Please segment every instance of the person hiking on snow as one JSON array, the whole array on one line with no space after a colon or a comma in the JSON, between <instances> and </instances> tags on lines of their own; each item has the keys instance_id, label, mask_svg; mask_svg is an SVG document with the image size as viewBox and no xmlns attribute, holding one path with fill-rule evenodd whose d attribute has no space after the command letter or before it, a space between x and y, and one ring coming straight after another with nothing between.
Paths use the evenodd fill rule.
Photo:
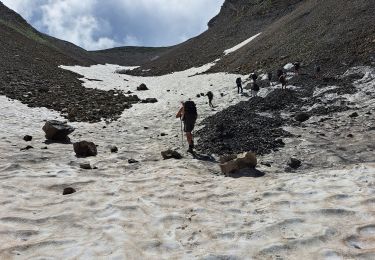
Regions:
<instances>
[{"instance_id":1,"label":"person hiking on snow","mask_svg":"<svg viewBox=\"0 0 375 260\"><path fill-rule=\"evenodd\" d=\"M236 79L236 83L238 91L238 94L242 94L243 93L242 82L241 78L240 77Z\"/></svg>"},{"instance_id":2,"label":"person hiking on snow","mask_svg":"<svg viewBox=\"0 0 375 260\"><path fill-rule=\"evenodd\" d=\"M299 75L300 67L300 63L299 62L294 62L293 64L295 73L297 74L295 75Z\"/></svg>"},{"instance_id":3,"label":"person hiking on snow","mask_svg":"<svg viewBox=\"0 0 375 260\"><path fill-rule=\"evenodd\" d=\"M195 123L198 115L197 112L196 106L194 102L190 100L189 100L185 102L181 102L182 106L181 107L176 115L176 118L180 118L183 121L184 125L184 129L183 129L186 134L187 141L189 146L188 152L193 152L194 147L194 143L192 131L194 130Z\"/></svg>"},{"instance_id":4,"label":"person hiking on snow","mask_svg":"<svg viewBox=\"0 0 375 260\"><path fill-rule=\"evenodd\" d=\"M256 97L258 93L259 89L260 91L259 85L255 82L254 82L251 88L251 95L252 97Z\"/></svg>"},{"instance_id":5,"label":"person hiking on snow","mask_svg":"<svg viewBox=\"0 0 375 260\"><path fill-rule=\"evenodd\" d=\"M268 80L271 87L273 85L272 82L272 76L273 76L272 72L268 72L267 75Z\"/></svg>"},{"instance_id":6,"label":"person hiking on snow","mask_svg":"<svg viewBox=\"0 0 375 260\"><path fill-rule=\"evenodd\" d=\"M210 91L208 91L206 95L207 95L209 101L209 105L211 108L215 108L214 107L212 103L213 97L213 93Z\"/></svg>"}]
</instances>

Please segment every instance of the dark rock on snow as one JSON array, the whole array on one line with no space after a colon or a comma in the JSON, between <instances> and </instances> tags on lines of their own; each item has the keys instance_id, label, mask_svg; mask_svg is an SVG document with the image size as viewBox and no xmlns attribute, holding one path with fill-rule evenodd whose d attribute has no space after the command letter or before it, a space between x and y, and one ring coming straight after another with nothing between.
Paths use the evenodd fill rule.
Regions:
<instances>
[{"instance_id":1,"label":"dark rock on snow","mask_svg":"<svg viewBox=\"0 0 375 260\"><path fill-rule=\"evenodd\" d=\"M288 166L292 168L293 169L299 169L297 168L301 167L302 163L300 160L293 158L292 157L288 163Z\"/></svg>"},{"instance_id":2,"label":"dark rock on snow","mask_svg":"<svg viewBox=\"0 0 375 260\"><path fill-rule=\"evenodd\" d=\"M117 153L118 152L118 148L115 146L110 146L110 149L111 153Z\"/></svg>"},{"instance_id":3,"label":"dark rock on snow","mask_svg":"<svg viewBox=\"0 0 375 260\"><path fill-rule=\"evenodd\" d=\"M141 103L156 103L159 101L155 98L145 98L147 99L141 100Z\"/></svg>"},{"instance_id":4,"label":"dark rock on snow","mask_svg":"<svg viewBox=\"0 0 375 260\"><path fill-rule=\"evenodd\" d=\"M295 120L299 122L304 122L308 120L309 120L310 116L308 113L301 112L301 113L296 114L295 116Z\"/></svg>"},{"instance_id":5,"label":"dark rock on snow","mask_svg":"<svg viewBox=\"0 0 375 260\"><path fill-rule=\"evenodd\" d=\"M33 149L33 146L27 145L29 146L27 146L24 148L19 149L22 151Z\"/></svg>"},{"instance_id":6,"label":"dark rock on snow","mask_svg":"<svg viewBox=\"0 0 375 260\"><path fill-rule=\"evenodd\" d=\"M32 136L28 135L25 135L23 139L23 140L27 142L32 141Z\"/></svg>"},{"instance_id":7,"label":"dark rock on snow","mask_svg":"<svg viewBox=\"0 0 375 260\"><path fill-rule=\"evenodd\" d=\"M81 169L91 170L92 168L90 164L91 163L81 163L80 166Z\"/></svg>"},{"instance_id":8,"label":"dark rock on snow","mask_svg":"<svg viewBox=\"0 0 375 260\"><path fill-rule=\"evenodd\" d=\"M93 142L81 141L82 142L77 142L73 144L73 147L77 157L83 157L96 156L97 154L97 150L96 146Z\"/></svg>"},{"instance_id":9,"label":"dark rock on snow","mask_svg":"<svg viewBox=\"0 0 375 260\"><path fill-rule=\"evenodd\" d=\"M67 141L68 139L68 135L72 133L75 129L71 126L67 125L66 123L54 120L49 120L51 121L47 121L43 127L44 128L42 128L46 135L45 134L46 139L56 141Z\"/></svg>"},{"instance_id":10,"label":"dark rock on snow","mask_svg":"<svg viewBox=\"0 0 375 260\"><path fill-rule=\"evenodd\" d=\"M129 159L128 162L129 164L133 164L138 163L138 161L134 159Z\"/></svg>"},{"instance_id":11,"label":"dark rock on snow","mask_svg":"<svg viewBox=\"0 0 375 260\"><path fill-rule=\"evenodd\" d=\"M182 159L182 155L176 151L170 149L166 151L162 151L161 154L164 160L169 159Z\"/></svg>"},{"instance_id":12,"label":"dark rock on snow","mask_svg":"<svg viewBox=\"0 0 375 260\"><path fill-rule=\"evenodd\" d=\"M349 117L354 118L358 117L360 115L356 112L355 112L351 114L350 113Z\"/></svg>"},{"instance_id":13,"label":"dark rock on snow","mask_svg":"<svg viewBox=\"0 0 375 260\"><path fill-rule=\"evenodd\" d=\"M137 90L140 91L144 91L149 90L145 84L143 82L138 88L137 86Z\"/></svg>"},{"instance_id":14,"label":"dark rock on snow","mask_svg":"<svg viewBox=\"0 0 375 260\"><path fill-rule=\"evenodd\" d=\"M66 188L63 190L63 195L69 195L75 193L76 191L74 188L70 187Z\"/></svg>"}]
</instances>

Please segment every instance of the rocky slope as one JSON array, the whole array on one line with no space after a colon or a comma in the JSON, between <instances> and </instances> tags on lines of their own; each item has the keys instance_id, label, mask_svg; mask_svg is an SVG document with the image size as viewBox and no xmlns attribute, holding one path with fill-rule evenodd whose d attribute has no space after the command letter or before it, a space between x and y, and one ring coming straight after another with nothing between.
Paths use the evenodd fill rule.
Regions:
<instances>
[{"instance_id":1,"label":"rocky slope","mask_svg":"<svg viewBox=\"0 0 375 260\"><path fill-rule=\"evenodd\" d=\"M142 69L134 72L141 75L145 73L159 75L181 70L211 62L223 56L223 51L262 31L262 35L257 39L233 54L225 57L211 70L212 72L225 71L247 73L260 68L267 69L275 69L291 60L301 61L305 66L318 63L327 68L342 69L351 65L359 65L368 64L375 61L375 30L373 25L375 21L375 3L370 0L351 1L321 0L295 0L291 1L279 0L268 1L250 0L226 0L219 14L209 22L209 28L206 32L175 47L165 55L157 60L144 65ZM150 69L150 72L141 71Z\"/></svg>"},{"instance_id":2,"label":"rocky slope","mask_svg":"<svg viewBox=\"0 0 375 260\"><path fill-rule=\"evenodd\" d=\"M1 57L0 64L0 94L27 104L32 107L45 107L63 112L71 121L84 121L95 122L104 119L109 120L117 118L125 108L129 108L133 102L137 102L138 98L131 96L126 96L122 93L115 93L115 91L105 91L84 88L79 80L81 76L58 68L59 65L90 65L102 62L111 63L113 56L118 60L118 53L110 53L97 59L97 54L89 52L68 42L62 41L38 32L26 22L23 18L0 2L0 53ZM153 50L146 54L146 57L154 57ZM120 57L126 60L126 53Z\"/></svg>"}]
</instances>

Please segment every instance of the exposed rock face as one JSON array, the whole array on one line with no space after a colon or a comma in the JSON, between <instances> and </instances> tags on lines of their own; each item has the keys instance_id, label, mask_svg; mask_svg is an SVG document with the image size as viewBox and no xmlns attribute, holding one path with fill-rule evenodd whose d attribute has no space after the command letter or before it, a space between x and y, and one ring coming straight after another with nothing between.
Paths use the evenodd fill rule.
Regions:
<instances>
[{"instance_id":1,"label":"exposed rock face","mask_svg":"<svg viewBox=\"0 0 375 260\"><path fill-rule=\"evenodd\" d=\"M66 123L54 120L49 120L51 121L47 121L43 127L44 128L42 128L46 135L45 134L46 139L56 141L67 141L68 139L68 135L72 133L75 129L71 126L67 125Z\"/></svg>"},{"instance_id":2,"label":"exposed rock face","mask_svg":"<svg viewBox=\"0 0 375 260\"><path fill-rule=\"evenodd\" d=\"M92 142L84 141L80 141L82 142L77 142L73 144L73 147L77 157L85 157L96 156L97 154L97 149L96 145Z\"/></svg>"},{"instance_id":3,"label":"exposed rock face","mask_svg":"<svg viewBox=\"0 0 375 260\"><path fill-rule=\"evenodd\" d=\"M162 151L161 154L164 160L171 159L182 159L182 155L176 151L170 149L166 151Z\"/></svg>"},{"instance_id":4,"label":"exposed rock face","mask_svg":"<svg viewBox=\"0 0 375 260\"><path fill-rule=\"evenodd\" d=\"M237 155L234 155L224 156L220 158L220 166L221 170L224 175L228 175L232 173L236 172L242 169L249 168L255 168L257 164L257 159L255 153L252 153L248 152L246 153L241 154Z\"/></svg>"}]
</instances>

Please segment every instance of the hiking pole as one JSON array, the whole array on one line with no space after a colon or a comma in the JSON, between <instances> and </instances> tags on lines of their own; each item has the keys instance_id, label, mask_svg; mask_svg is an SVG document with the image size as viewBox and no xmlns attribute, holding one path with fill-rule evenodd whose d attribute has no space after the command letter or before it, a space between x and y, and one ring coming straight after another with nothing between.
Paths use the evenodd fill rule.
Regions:
<instances>
[{"instance_id":1,"label":"hiking pole","mask_svg":"<svg viewBox=\"0 0 375 260\"><path fill-rule=\"evenodd\" d=\"M183 123L181 118L180 116L181 128L181 139L182 145L184 148L183 134Z\"/></svg>"}]
</instances>

